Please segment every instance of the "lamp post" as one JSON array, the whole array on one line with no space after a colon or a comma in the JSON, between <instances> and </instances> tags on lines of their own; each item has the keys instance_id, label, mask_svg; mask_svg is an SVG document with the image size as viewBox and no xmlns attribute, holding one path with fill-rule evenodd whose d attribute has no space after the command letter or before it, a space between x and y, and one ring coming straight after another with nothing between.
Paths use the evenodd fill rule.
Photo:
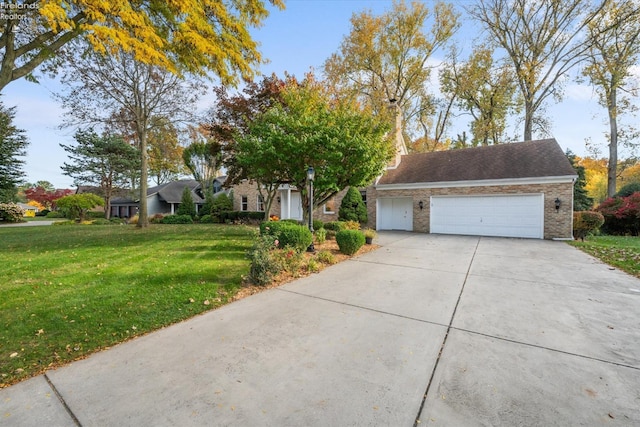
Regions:
<instances>
[{"instance_id":1,"label":"lamp post","mask_svg":"<svg viewBox=\"0 0 640 427\"><path fill-rule=\"evenodd\" d=\"M313 183L315 176L315 172L313 167L309 166L307 170L307 179L309 183L309 190L308 223L309 229L312 234L312 240L313 238L313 231L314 233L313 224ZM313 240L307 249L308 252L315 252Z\"/></svg>"}]
</instances>

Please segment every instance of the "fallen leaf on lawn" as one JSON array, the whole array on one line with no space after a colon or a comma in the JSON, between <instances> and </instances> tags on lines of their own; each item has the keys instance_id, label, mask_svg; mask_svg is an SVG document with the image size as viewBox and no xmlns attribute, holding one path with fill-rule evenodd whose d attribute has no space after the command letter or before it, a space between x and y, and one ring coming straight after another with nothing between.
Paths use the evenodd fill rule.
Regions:
<instances>
[{"instance_id":1,"label":"fallen leaf on lawn","mask_svg":"<svg viewBox=\"0 0 640 427\"><path fill-rule=\"evenodd\" d=\"M14 358L18 356L18 353L17 352L13 352L10 356L10 358Z\"/></svg>"},{"instance_id":2,"label":"fallen leaf on lawn","mask_svg":"<svg viewBox=\"0 0 640 427\"><path fill-rule=\"evenodd\" d=\"M192 303L196 302L195 301L195 299L191 298L189 298L189 302Z\"/></svg>"},{"instance_id":3,"label":"fallen leaf on lawn","mask_svg":"<svg viewBox=\"0 0 640 427\"><path fill-rule=\"evenodd\" d=\"M39 329L36 333L36 336L40 336L40 335L44 334L44 330L43 329Z\"/></svg>"},{"instance_id":4,"label":"fallen leaf on lawn","mask_svg":"<svg viewBox=\"0 0 640 427\"><path fill-rule=\"evenodd\" d=\"M209 300L205 300L204 303L204 305L210 305L210 301Z\"/></svg>"}]
</instances>

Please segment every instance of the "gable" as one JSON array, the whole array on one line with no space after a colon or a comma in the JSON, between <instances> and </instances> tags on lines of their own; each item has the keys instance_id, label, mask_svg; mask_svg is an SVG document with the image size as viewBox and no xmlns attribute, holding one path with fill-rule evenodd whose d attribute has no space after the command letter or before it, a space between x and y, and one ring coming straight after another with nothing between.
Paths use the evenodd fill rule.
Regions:
<instances>
[{"instance_id":1,"label":"gable","mask_svg":"<svg viewBox=\"0 0 640 427\"><path fill-rule=\"evenodd\" d=\"M426 153L416 153L403 156L397 168L387 170L379 180L377 185L388 185L430 183L441 183L467 181L514 180L540 178L575 177L576 173L555 139L531 141L473 148Z\"/></svg>"}]
</instances>

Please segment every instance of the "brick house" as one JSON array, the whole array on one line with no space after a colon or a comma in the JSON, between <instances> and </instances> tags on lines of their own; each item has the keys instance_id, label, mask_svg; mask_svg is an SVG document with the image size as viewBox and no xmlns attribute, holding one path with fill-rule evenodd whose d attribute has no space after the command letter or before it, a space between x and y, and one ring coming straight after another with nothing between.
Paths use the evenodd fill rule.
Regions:
<instances>
[{"instance_id":1,"label":"brick house","mask_svg":"<svg viewBox=\"0 0 640 427\"><path fill-rule=\"evenodd\" d=\"M369 225L379 230L403 230L432 233L556 239L572 239L573 185L578 176L555 139L542 140L428 153L401 154L380 178L367 190Z\"/></svg>"}]
</instances>

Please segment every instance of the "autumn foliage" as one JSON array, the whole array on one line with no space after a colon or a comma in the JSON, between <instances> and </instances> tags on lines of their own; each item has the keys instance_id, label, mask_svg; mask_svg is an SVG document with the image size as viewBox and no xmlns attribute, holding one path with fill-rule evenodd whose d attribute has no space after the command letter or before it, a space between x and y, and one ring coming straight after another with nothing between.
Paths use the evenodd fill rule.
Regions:
<instances>
[{"instance_id":1,"label":"autumn foliage","mask_svg":"<svg viewBox=\"0 0 640 427\"><path fill-rule=\"evenodd\" d=\"M25 190L25 196L27 200L37 202L42 205L46 208L52 210L56 208L55 201L63 197L74 193L69 189L64 189L48 190L41 186L36 186Z\"/></svg>"},{"instance_id":2,"label":"autumn foliage","mask_svg":"<svg viewBox=\"0 0 640 427\"><path fill-rule=\"evenodd\" d=\"M604 222L603 231L611 234L620 235L625 235L629 234L635 236L640 235L640 192L636 192L626 197L613 197L607 199L599 205L596 211L601 213L604 218Z\"/></svg>"}]
</instances>

